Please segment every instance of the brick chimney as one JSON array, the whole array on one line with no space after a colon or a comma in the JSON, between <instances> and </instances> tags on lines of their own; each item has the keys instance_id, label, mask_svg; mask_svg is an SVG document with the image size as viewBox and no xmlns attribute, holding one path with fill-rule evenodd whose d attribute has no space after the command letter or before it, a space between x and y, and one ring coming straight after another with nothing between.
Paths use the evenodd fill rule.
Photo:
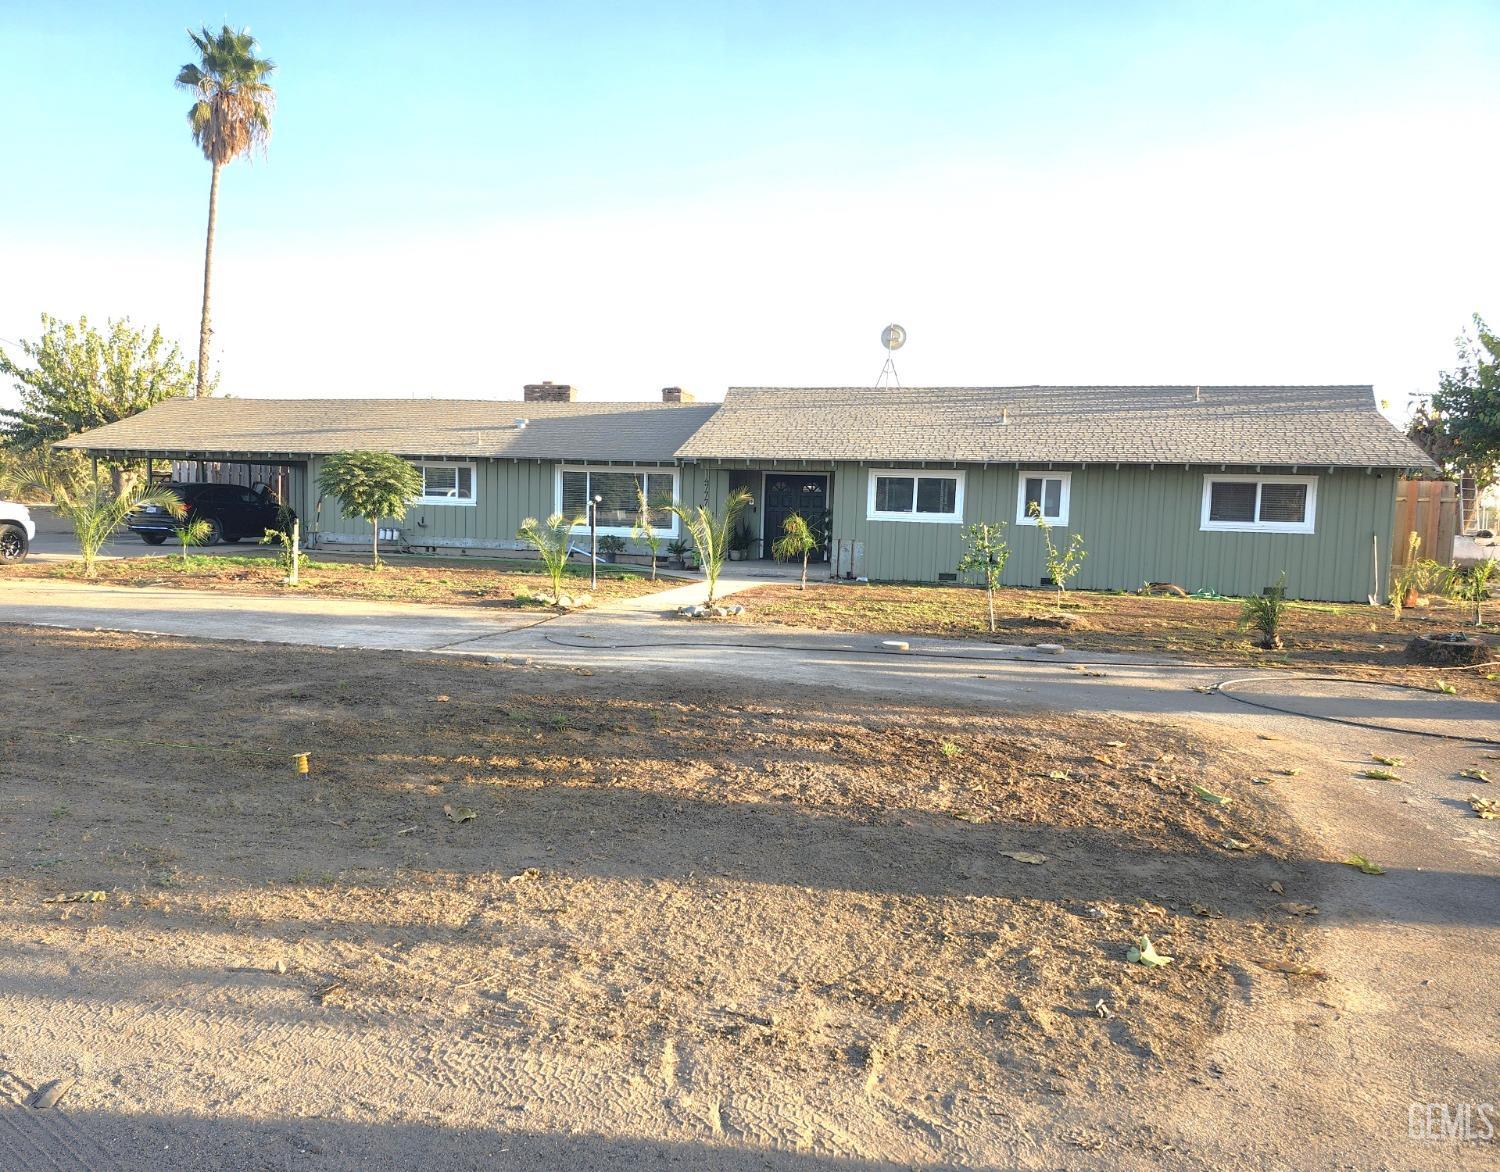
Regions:
<instances>
[{"instance_id":1,"label":"brick chimney","mask_svg":"<svg viewBox=\"0 0 1500 1172\"><path fill-rule=\"evenodd\" d=\"M566 384L555 384L550 379L538 384L525 384L524 389L524 401L557 403L574 401L576 393L574 386Z\"/></svg>"},{"instance_id":2,"label":"brick chimney","mask_svg":"<svg viewBox=\"0 0 1500 1172\"><path fill-rule=\"evenodd\" d=\"M695 396L679 387L664 387L661 392L662 403L695 403Z\"/></svg>"}]
</instances>

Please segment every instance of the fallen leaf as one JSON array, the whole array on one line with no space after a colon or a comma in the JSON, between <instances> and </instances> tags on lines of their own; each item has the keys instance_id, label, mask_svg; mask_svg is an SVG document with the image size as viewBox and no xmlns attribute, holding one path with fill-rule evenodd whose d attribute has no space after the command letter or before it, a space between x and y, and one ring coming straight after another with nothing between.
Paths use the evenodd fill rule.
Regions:
<instances>
[{"instance_id":1,"label":"fallen leaf","mask_svg":"<svg viewBox=\"0 0 1500 1172\"><path fill-rule=\"evenodd\" d=\"M1299 775L1302 771L1297 768L1280 768L1269 771L1278 775L1290 777Z\"/></svg>"},{"instance_id":2,"label":"fallen leaf","mask_svg":"<svg viewBox=\"0 0 1500 1172\"><path fill-rule=\"evenodd\" d=\"M101 902L107 900L107 893L99 890L85 890L58 894L44 899L43 903L62 903Z\"/></svg>"},{"instance_id":3,"label":"fallen leaf","mask_svg":"<svg viewBox=\"0 0 1500 1172\"><path fill-rule=\"evenodd\" d=\"M1264 777L1252 776L1250 779L1251 784L1258 785L1266 785L1270 784L1270 779Z\"/></svg>"},{"instance_id":4,"label":"fallen leaf","mask_svg":"<svg viewBox=\"0 0 1500 1172\"><path fill-rule=\"evenodd\" d=\"M1444 681L1437 681L1434 686L1434 690L1445 695L1457 695L1457 689L1452 685Z\"/></svg>"},{"instance_id":5,"label":"fallen leaf","mask_svg":"<svg viewBox=\"0 0 1500 1172\"><path fill-rule=\"evenodd\" d=\"M1469 795L1467 799L1477 817L1488 820L1500 818L1500 799L1491 799L1481 798L1475 795Z\"/></svg>"},{"instance_id":6,"label":"fallen leaf","mask_svg":"<svg viewBox=\"0 0 1500 1172\"><path fill-rule=\"evenodd\" d=\"M1284 894L1285 892L1283 885L1278 881L1273 881L1269 886L1269 890L1278 894Z\"/></svg>"},{"instance_id":7,"label":"fallen leaf","mask_svg":"<svg viewBox=\"0 0 1500 1172\"><path fill-rule=\"evenodd\" d=\"M1174 957L1158 954L1155 950L1153 945L1148 936L1142 936L1137 944L1128 949L1126 956L1127 962L1150 967L1165 966L1173 961Z\"/></svg>"},{"instance_id":8,"label":"fallen leaf","mask_svg":"<svg viewBox=\"0 0 1500 1172\"><path fill-rule=\"evenodd\" d=\"M1047 856L1039 853L1021 850L1003 850L999 853L1016 861L1028 864L1039 865L1047 862Z\"/></svg>"},{"instance_id":9,"label":"fallen leaf","mask_svg":"<svg viewBox=\"0 0 1500 1172\"><path fill-rule=\"evenodd\" d=\"M1251 849L1251 843L1231 837L1226 837L1220 844L1224 849L1232 851L1246 851Z\"/></svg>"},{"instance_id":10,"label":"fallen leaf","mask_svg":"<svg viewBox=\"0 0 1500 1172\"><path fill-rule=\"evenodd\" d=\"M1367 769L1360 772L1357 776L1367 779L1375 780L1401 782L1403 779L1396 774L1386 769Z\"/></svg>"},{"instance_id":11,"label":"fallen leaf","mask_svg":"<svg viewBox=\"0 0 1500 1172\"><path fill-rule=\"evenodd\" d=\"M1209 906L1196 902L1191 902L1190 907L1194 914L1206 918L1219 918L1219 913Z\"/></svg>"},{"instance_id":12,"label":"fallen leaf","mask_svg":"<svg viewBox=\"0 0 1500 1172\"><path fill-rule=\"evenodd\" d=\"M1384 875L1386 870L1361 855L1351 853L1344 861L1346 865L1357 868L1363 873L1369 875Z\"/></svg>"},{"instance_id":13,"label":"fallen leaf","mask_svg":"<svg viewBox=\"0 0 1500 1172\"><path fill-rule=\"evenodd\" d=\"M1127 747L1126 742L1117 740L1113 740L1105 742L1108 747L1115 748L1123 748Z\"/></svg>"},{"instance_id":14,"label":"fallen leaf","mask_svg":"<svg viewBox=\"0 0 1500 1172\"><path fill-rule=\"evenodd\" d=\"M1286 902L1278 905L1279 909L1287 914L1297 916L1306 916L1319 915L1320 909L1315 905L1298 902Z\"/></svg>"},{"instance_id":15,"label":"fallen leaf","mask_svg":"<svg viewBox=\"0 0 1500 1172\"><path fill-rule=\"evenodd\" d=\"M450 821L459 824L477 818L477 812L468 806L460 806L456 807L444 804L443 811Z\"/></svg>"},{"instance_id":16,"label":"fallen leaf","mask_svg":"<svg viewBox=\"0 0 1500 1172\"><path fill-rule=\"evenodd\" d=\"M438 695L432 698L434 703L446 703L450 701L450 697L447 695Z\"/></svg>"},{"instance_id":17,"label":"fallen leaf","mask_svg":"<svg viewBox=\"0 0 1500 1172\"><path fill-rule=\"evenodd\" d=\"M1325 971L1297 962L1278 960L1259 960L1255 962L1262 968L1290 976L1305 976L1320 980L1326 979L1327 975Z\"/></svg>"},{"instance_id":18,"label":"fallen leaf","mask_svg":"<svg viewBox=\"0 0 1500 1172\"><path fill-rule=\"evenodd\" d=\"M1068 772L1054 770L1047 774L1048 779L1056 781L1066 781L1070 779Z\"/></svg>"},{"instance_id":19,"label":"fallen leaf","mask_svg":"<svg viewBox=\"0 0 1500 1172\"><path fill-rule=\"evenodd\" d=\"M1404 764L1404 760L1396 757L1383 756L1378 754L1372 754L1372 759L1376 762L1381 765L1392 767L1399 767Z\"/></svg>"},{"instance_id":20,"label":"fallen leaf","mask_svg":"<svg viewBox=\"0 0 1500 1172\"><path fill-rule=\"evenodd\" d=\"M1489 784L1491 780L1486 771L1478 768L1467 768L1459 771L1459 776L1466 779L1478 781L1482 783Z\"/></svg>"},{"instance_id":21,"label":"fallen leaf","mask_svg":"<svg viewBox=\"0 0 1500 1172\"><path fill-rule=\"evenodd\" d=\"M1194 783L1192 790L1199 799L1209 804L1222 808L1227 808L1233 803L1231 798L1216 794Z\"/></svg>"},{"instance_id":22,"label":"fallen leaf","mask_svg":"<svg viewBox=\"0 0 1500 1172\"><path fill-rule=\"evenodd\" d=\"M1095 1003L1094 1012L1102 1019L1108 1020L1114 1017L1115 1015L1102 998Z\"/></svg>"}]
</instances>

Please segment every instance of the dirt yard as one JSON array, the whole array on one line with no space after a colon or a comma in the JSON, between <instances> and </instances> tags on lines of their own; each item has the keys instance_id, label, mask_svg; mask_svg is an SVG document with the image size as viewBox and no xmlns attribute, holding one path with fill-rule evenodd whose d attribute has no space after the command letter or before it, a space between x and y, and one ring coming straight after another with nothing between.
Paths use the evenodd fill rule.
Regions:
<instances>
[{"instance_id":1,"label":"dirt yard","mask_svg":"<svg viewBox=\"0 0 1500 1172\"><path fill-rule=\"evenodd\" d=\"M744 621L839 631L954 637L1009 643L1061 642L1076 650L1161 655L1204 661L1300 669L1327 669L1416 683L1433 682L1433 672L1407 670L1401 655L1407 641L1419 634L1473 630L1471 607L1434 598L1394 619L1390 608L1351 604L1292 603L1285 621L1285 651L1271 653L1254 648L1248 635L1239 629L1240 602L1072 591L1066 597L1061 620L1051 590L1004 589L997 594L997 633L988 633L985 595L980 589L948 586L897 586L824 583L799 591L795 585L774 585L736 596L746 607ZM1480 671L1437 673L1470 693L1499 696L1494 668ZM1500 603L1488 604L1484 632L1500 645L1494 610Z\"/></svg>"},{"instance_id":2,"label":"dirt yard","mask_svg":"<svg viewBox=\"0 0 1500 1172\"><path fill-rule=\"evenodd\" d=\"M645 678L623 697L585 672L401 654L304 650L0 628L8 716L0 740L0 984L4 1077L12 1087L74 1077L66 1108L162 1151L154 1167L283 1167L310 1150L346 1154L317 1167L415 1167L437 1120L468 1166L557 1166L556 1136L584 1136L569 1166L638 1167L644 1152L673 1151L687 1168L732 1154L801 1155L827 1159L1008 1165L1025 1135L1113 1166L1150 1166L1168 1142L1134 1111L1143 1096L1166 1102L1234 1005L1317 995L1317 974L1292 976L1308 959L1296 907L1318 894L1270 788L1249 782L1268 762L1153 723L883 705L748 686L730 691ZM1157 969L1125 962L1126 949L1143 933L1175 962ZM1232 799L1227 809L1204 801L1193 785ZM362 1157L352 1135L380 1135Z\"/></svg>"},{"instance_id":3,"label":"dirt yard","mask_svg":"<svg viewBox=\"0 0 1500 1172\"><path fill-rule=\"evenodd\" d=\"M284 574L275 558L192 554L185 561L179 557L161 556L101 560L96 580L104 584L143 587L175 586L190 589L261 595L287 593L374 601L461 605L515 606L516 589L535 591L551 588L548 579L535 562L499 562L486 565L412 564L404 560L388 562L378 569L352 561L303 558L298 588L282 586ZM652 582L647 574L616 570L601 570L594 597L599 600L633 598L681 583L673 578ZM82 580L80 562L59 564L34 563L3 567L0 576ZM566 582L568 592L590 592L588 567L569 566Z\"/></svg>"}]
</instances>

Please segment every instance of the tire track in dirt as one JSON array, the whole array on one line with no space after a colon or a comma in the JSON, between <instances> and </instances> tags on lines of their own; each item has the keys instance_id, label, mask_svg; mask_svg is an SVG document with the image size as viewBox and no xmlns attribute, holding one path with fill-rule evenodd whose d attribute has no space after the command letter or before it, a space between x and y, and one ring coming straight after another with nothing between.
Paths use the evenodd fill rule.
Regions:
<instances>
[{"instance_id":1,"label":"tire track in dirt","mask_svg":"<svg viewBox=\"0 0 1500 1172\"><path fill-rule=\"evenodd\" d=\"M11 1071L0 1070L0 1168L49 1172L106 1172L119 1166L60 1106L39 1110L28 1105L37 1090Z\"/></svg>"}]
</instances>

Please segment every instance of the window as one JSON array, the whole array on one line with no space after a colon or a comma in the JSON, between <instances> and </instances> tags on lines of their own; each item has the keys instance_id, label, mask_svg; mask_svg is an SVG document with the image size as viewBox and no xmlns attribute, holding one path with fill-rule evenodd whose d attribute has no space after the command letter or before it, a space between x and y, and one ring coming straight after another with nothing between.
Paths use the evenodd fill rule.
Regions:
<instances>
[{"instance_id":1,"label":"window","mask_svg":"<svg viewBox=\"0 0 1500 1172\"><path fill-rule=\"evenodd\" d=\"M958 523L962 520L964 476L963 472L932 472L878 469L870 472L868 507L868 519L944 523Z\"/></svg>"},{"instance_id":2,"label":"window","mask_svg":"<svg viewBox=\"0 0 1500 1172\"><path fill-rule=\"evenodd\" d=\"M1227 531L1312 533L1314 529L1317 477L1212 475L1205 478L1200 529L1207 531Z\"/></svg>"},{"instance_id":3,"label":"window","mask_svg":"<svg viewBox=\"0 0 1500 1172\"><path fill-rule=\"evenodd\" d=\"M673 469L636 468L626 469L564 467L559 474L558 511L569 518L583 518L586 526L589 500L596 495L602 498L597 507L597 522L600 533L627 536L639 517L639 491L644 490L649 504L652 524L662 536L673 537L677 534L677 519L667 506L676 501L678 493L677 474Z\"/></svg>"},{"instance_id":4,"label":"window","mask_svg":"<svg viewBox=\"0 0 1500 1172\"><path fill-rule=\"evenodd\" d=\"M1033 513L1033 505L1039 509L1043 518L1050 524L1068 525L1071 474L1067 472L1035 472L1023 470L1018 474L1018 495L1016 520L1018 524L1037 525L1037 520Z\"/></svg>"},{"instance_id":5,"label":"window","mask_svg":"<svg viewBox=\"0 0 1500 1172\"><path fill-rule=\"evenodd\" d=\"M417 466L422 478L422 489L417 503L429 504L474 506L475 502L475 466L471 464L425 464Z\"/></svg>"}]
</instances>

